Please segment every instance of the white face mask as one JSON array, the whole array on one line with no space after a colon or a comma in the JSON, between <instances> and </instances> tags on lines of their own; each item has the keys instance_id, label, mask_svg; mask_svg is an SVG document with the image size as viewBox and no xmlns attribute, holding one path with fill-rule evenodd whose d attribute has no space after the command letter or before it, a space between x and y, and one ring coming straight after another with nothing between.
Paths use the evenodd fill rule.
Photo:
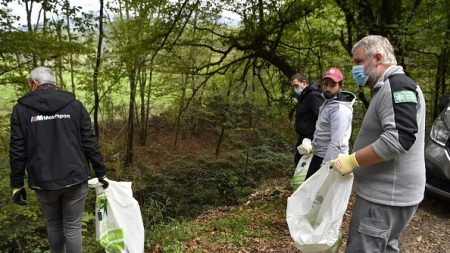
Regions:
<instances>
[{"instance_id":1,"label":"white face mask","mask_svg":"<svg viewBox=\"0 0 450 253\"><path fill-rule=\"evenodd\" d=\"M295 93L300 96L303 90L303 88L297 87L295 87L294 90Z\"/></svg>"}]
</instances>

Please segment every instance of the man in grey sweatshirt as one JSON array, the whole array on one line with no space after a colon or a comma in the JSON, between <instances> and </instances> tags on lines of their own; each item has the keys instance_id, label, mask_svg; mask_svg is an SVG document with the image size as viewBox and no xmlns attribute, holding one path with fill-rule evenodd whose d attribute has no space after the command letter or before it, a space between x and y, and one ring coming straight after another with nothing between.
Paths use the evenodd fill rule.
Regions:
<instances>
[{"instance_id":1,"label":"man in grey sweatshirt","mask_svg":"<svg viewBox=\"0 0 450 253\"><path fill-rule=\"evenodd\" d=\"M393 48L387 38L371 35L362 39L353 46L352 53L354 66L352 71L354 80L361 86L367 85L372 88L373 96L354 144L355 152L349 155L339 157L332 162L334 168L344 175L353 171L355 178L356 201L353 209L346 252L399 252L399 237L415 213L418 205L424 197L425 179L424 147L425 125L425 101L420 87L404 73L403 68L397 65Z\"/></svg>"},{"instance_id":2,"label":"man in grey sweatshirt","mask_svg":"<svg viewBox=\"0 0 450 253\"><path fill-rule=\"evenodd\" d=\"M313 175L324 163L336 158L340 154L348 154L349 150L349 139L351 135L351 128L353 109L352 107L355 101L355 95L349 92L343 91L343 82L344 78L340 70L336 67L332 67L326 72L321 81L322 94L325 100L319 109L319 113L312 143L312 147L314 154L307 172L306 179Z\"/></svg>"}]
</instances>

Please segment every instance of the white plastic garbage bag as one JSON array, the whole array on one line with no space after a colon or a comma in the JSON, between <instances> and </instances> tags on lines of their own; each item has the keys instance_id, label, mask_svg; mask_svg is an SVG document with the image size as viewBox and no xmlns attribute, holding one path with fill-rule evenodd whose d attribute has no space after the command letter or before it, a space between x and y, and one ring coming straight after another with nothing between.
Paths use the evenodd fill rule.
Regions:
<instances>
[{"instance_id":1,"label":"white plastic garbage bag","mask_svg":"<svg viewBox=\"0 0 450 253\"><path fill-rule=\"evenodd\" d=\"M137 201L133 198L131 186L131 182L119 182L108 179L109 187L104 190L96 177L88 181L90 187L96 189L97 198L96 199L96 238L105 249L107 253L120 253L124 252L131 253L144 253L144 228L139 205Z\"/></svg>"},{"instance_id":2,"label":"white plastic garbage bag","mask_svg":"<svg viewBox=\"0 0 450 253\"><path fill-rule=\"evenodd\" d=\"M313 175L300 186L287 200L287 206L286 217L291 237L293 238L295 247L304 252L330 252L333 246L339 245L340 237L340 229L352 189L353 177L353 172L342 177L335 169L329 169L328 163L323 166Z\"/></svg>"},{"instance_id":3,"label":"white plastic garbage bag","mask_svg":"<svg viewBox=\"0 0 450 253\"><path fill-rule=\"evenodd\" d=\"M293 178L291 183L294 191L302 184L305 180L306 175L313 156L313 154L306 154L308 155L303 155L300 159L295 170Z\"/></svg>"}]
</instances>

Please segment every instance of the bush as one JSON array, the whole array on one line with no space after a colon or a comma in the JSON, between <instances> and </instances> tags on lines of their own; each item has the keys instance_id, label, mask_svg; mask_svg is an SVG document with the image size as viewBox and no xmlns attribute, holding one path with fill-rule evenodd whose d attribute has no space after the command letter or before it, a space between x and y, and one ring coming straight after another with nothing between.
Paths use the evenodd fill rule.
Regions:
<instances>
[{"instance_id":1,"label":"bush","mask_svg":"<svg viewBox=\"0 0 450 253\"><path fill-rule=\"evenodd\" d=\"M147 185L137 195L141 199L145 196L151 199L150 203L165 203L158 217L162 212L164 219L180 217L193 217L208 209L216 206L237 204L252 192L253 188L263 180L270 178L284 177L290 173L291 168L286 165L290 163L290 156L271 151L267 146L261 146L243 150L237 150L223 158L217 158L209 156L203 156L193 161L175 161L167 166L163 172L156 172L148 169L143 179ZM145 202L144 207L153 209L155 205Z\"/></svg>"}]
</instances>

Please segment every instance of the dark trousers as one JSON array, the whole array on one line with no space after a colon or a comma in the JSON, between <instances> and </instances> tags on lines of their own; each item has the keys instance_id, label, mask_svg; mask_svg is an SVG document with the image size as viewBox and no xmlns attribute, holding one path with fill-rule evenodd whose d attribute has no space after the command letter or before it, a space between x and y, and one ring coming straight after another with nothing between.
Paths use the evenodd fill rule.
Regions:
<instances>
[{"instance_id":1,"label":"dark trousers","mask_svg":"<svg viewBox=\"0 0 450 253\"><path fill-rule=\"evenodd\" d=\"M305 180L307 179L320 169L321 163L322 165L323 158L316 155L314 155L309 166Z\"/></svg>"},{"instance_id":2,"label":"dark trousers","mask_svg":"<svg viewBox=\"0 0 450 253\"><path fill-rule=\"evenodd\" d=\"M88 193L88 184L86 182L80 184L57 190L36 190L37 199L41 207L42 212L48 223L48 239L51 252L54 253L64 252L69 253L78 253L82 252L82 221L85 202L86 197Z\"/></svg>"},{"instance_id":3,"label":"dark trousers","mask_svg":"<svg viewBox=\"0 0 450 253\"><path fill-rule=\"evenodd\" d=\"M407 206L389 206L376 203L363 199L357 195L353 210L349 228L347 244L345 252L348 253L371 252L376 252L395 253L400 252L399 247L399 237L411 220L419 205Z\"/></svg>"}]
</instances>

